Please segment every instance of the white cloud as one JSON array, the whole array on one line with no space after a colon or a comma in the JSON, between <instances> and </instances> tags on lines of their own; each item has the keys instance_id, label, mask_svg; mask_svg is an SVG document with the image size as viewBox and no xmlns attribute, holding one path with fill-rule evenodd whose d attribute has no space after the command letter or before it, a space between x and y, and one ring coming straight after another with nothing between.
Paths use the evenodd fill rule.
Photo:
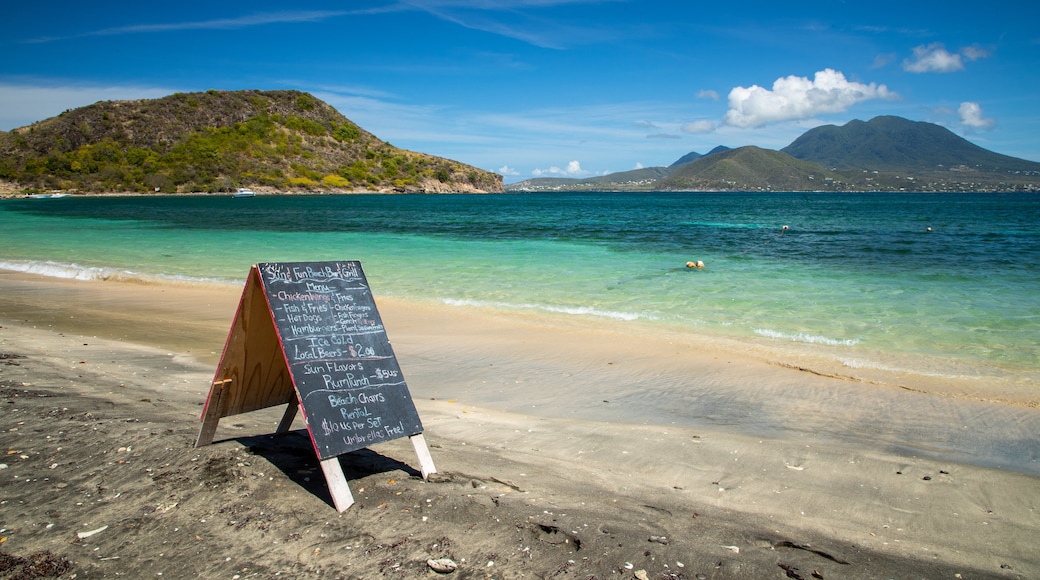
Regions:
<instances>
[{"instance_id":1,"label":"white cloud","mask_svg":"<svg viewBox=\"0 0 1040 580\"><path fill-rule=\"evenodd\" d=\"M717 101L719 100L720 96L717 92L713 90L709 90L705 89L700 91L696 94L697 98L706 99Z\"/></svg>"},{"instance_id":2,"label":"white cloud","mask_svg":"<svg viewBox=\"0 0 1040 580\"><path fill-rule=\"evenodd\" d=\"M972 129L987 130L992 129L996 124L996 120L992 118L984 117L981 106L975 102L963 102L958 109L961 124Z\"/></svg>"},{"instance_id":3,"label":"white cloud","mask_svg":"<svg viewBox=\"0 0 1040 580\"><path fill-rule=\"evenodd\" d=\"M949 53L941 43L931 43L933 44L918 46L913 49L914 54L912 59L905 60L903 64L904 70L915 73L936 72L944 73L964 70L961 54Z\"/></svg>"},{"instance_id":4,"label":"white cloud","mask_svg":"<svg viewBox=\"0 0 1040 580\"><path fill-rule=\"evenodd\" d=\"M724 124L742 128L752 128L776 122L811 118L819 114L843 112L853 105L866 100L897 98L897 94L888 90L885 85L865 84L847 80L843 73L829 68L816 72L813 80L793 75L776 79L771 90L754 85L750 87L736 87L731 90L728 99L729 109L724 117Z\"/></svg>"},{"instance_id":5,"label":"white cloud","mask_svg":"<svg viewBox=\"0 0 1040 580\"><path fill-rule=\"evenodd\" d=\"M589 172L582 169L579 161L575 160L568 163L565 169L556 166L552 166L546 170L536 168L531 173L536 176L552 175L572 177L587 175Z\"/></svg>"},{"instance_id":6,"label":"white cloud","mask_svg":"<svg viewBox=\"0 0 1040 580\"><path fill-rule=\"evenodd\" d=\"M644 167L643 163L637 162L635 165L634 169L638 170L639 169L643 169Z\"/></svg>"},{"instance_id":7,"label":"white cloud","mask_svg":"<svg viewBox=\"0 0 1040 580\"><path fill-rule=\"evenodd\" d=\"M697 134L709 133L714 131L716 127L714 122L706 120L700 120L682 125L681 130L686 133Z\"/></svg>"},{"instance_id":8,"label":"white cloud","mask_svg":"<svg viewBox=\"0 0 1040 580\"><path fill-rule=\"evenodd\" d=\"M970 61L973 61L988 57L990 56L990 51L976 45L966 47L961 50L961 54Z\"/></svg>"},{"instance_id":9,"label":"white cloud","mask_svg":"<svg viewBox=\"0 0 1040 580\"><path fill-rule=\"evenodd\" d=\"M498 173L504 176L516 176L520 174L516 169L512 168L507 165L503 165L502 167L498 169Z\"/></svg>"}]
</instances>

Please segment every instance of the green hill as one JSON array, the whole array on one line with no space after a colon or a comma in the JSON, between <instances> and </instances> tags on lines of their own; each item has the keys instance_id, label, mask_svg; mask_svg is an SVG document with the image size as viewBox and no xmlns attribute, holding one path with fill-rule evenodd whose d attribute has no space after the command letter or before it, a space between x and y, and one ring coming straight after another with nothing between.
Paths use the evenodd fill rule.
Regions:
<instances>
[{"instance_id":1,"label":"green hill","mask_svg":"<svg viewBox=\"0 0 1040 580\"><path fill-rule=\"evenodd\" d=\"M705 155L694 152L688 153L669 166L647 168L582 179L572 178L535 178L511 184L506 188L511 191L642 191L673 190L806 190L835 189L836 185L843 182L840 175L813 164L801 161L780 152L753 147L733 149L720 146Z\"/></svg>"},{"instance_id":2,"label":"green hill","mask_svg":"<svg viewBox=\"0 0 1040 580\"><path fill-rule=\"evenodd\" d=\"M280 192L353 191L503 192L501 176L447 159L396 148L362 129L327 104L309 94L297 91L209 91L198 93L179 93L156 100L105 101L65 112L61 115L7 132L0 132L0 178L24 190L74 190L86 192L156 192L232 191L239 186Z\"/></svg>"},{"instance_id":3,"label":"green hill","mask_svg":"<svg viewBox=\"0 0 1040 580\"><path fill-rule=\"evenodd\" d=\"M988 172L1029 171L1040 170L1040 164L999 154L980 147L953 133L944 127L926 122L916 122L893 116L879 116L866 122L854 120L842 126L828 125L811 129L781 150L797 158L837 169L872 170L907 173L936 171L962 166Z\"/></svg>"},{"instance_id":4,"label":"green hill","mask_svg":"<svg viewBox=\"0 0 1040 580\"><path fill-rule=\"evenodd\" d=\"M824 185L840 180L841 176L818 165L803 161L781 152L749 146L727 150L709 155L678 167L667 177L657 182L656 190L705 190L710 191L727 190L750 191L768 190L777 191L798 191L832 189Z\"/></svg>"}]
</instances>

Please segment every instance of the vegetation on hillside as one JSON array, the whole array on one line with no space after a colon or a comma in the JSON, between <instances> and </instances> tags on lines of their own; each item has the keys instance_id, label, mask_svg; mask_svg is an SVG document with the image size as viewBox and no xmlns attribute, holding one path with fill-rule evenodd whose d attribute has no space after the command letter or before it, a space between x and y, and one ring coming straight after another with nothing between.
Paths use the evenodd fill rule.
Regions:
<instances>
[{"instance_id":1,"label":"vegetation on hillside","mask_svg":"<svg viewBox=\"0 0 1040 580\"><path fill-rule=\"evenodd\" d=\"M1040 170L1040 164L999 154L982 148L953 133L949 129L932 123L912 121L894 116L880 116L867 121L853 120L841 126L825 125L811 129L781 150L794 157L836 169L902 172L934 171L962 165L988 171L1004 172L1018 170Z\"/></svg>"},{"instance_id":2,"label":"vegetation on hillside","mask_svg":"<svg viewBox=\"0 0 1040 580\"><path fill-rule=\"evenodd\" d=\"M640 170L644 179L632 180L628 171L587 179L536 178L509 185L507 189L523 191L566 191L583 190L634 191L674 190L722 191L1030 191L1040 191L1040 163L1015 158L983 149L937 125L883 115L866 122L854 120L841 127L830 125L811 129L779 152L750 146L732 150L721 146L706 154L688 153L669 166ZM657 170L661 175L650 176L648 170Z\"/></svg>"},{"instance_id":3,"label":"vegetation on hillside","mask_svg":"<svg viewBox=\"0 0 1040 580\"><path fill-rule=\"evenodd\" d=\"M837 175L817 165L802 161L783 153L751 146L746 146L703 157L678 167L667 177L658 182L656 189L663 190L734 190L749 191L762 190L785 191L800 191L824 188L824 184L835 179Z\"/></svg>"},{"instance_id":4,"label":"vegetation on hillside","mask_svg":"<svg viewBox=\"0 0 1040 580\"><path fill-rule=\"evenodd\" d=\"M26 190L74 190L90 192L161 192L232 191L240 186L283 191L502 191L501 176L450 160L396 148L364 130L325 103L307 93L296 91L209 91L202 93L180 93L157 100L107 101L69 111L26 127L0 134L0 179L15 183Z\"/></svg>"}]
</instances>

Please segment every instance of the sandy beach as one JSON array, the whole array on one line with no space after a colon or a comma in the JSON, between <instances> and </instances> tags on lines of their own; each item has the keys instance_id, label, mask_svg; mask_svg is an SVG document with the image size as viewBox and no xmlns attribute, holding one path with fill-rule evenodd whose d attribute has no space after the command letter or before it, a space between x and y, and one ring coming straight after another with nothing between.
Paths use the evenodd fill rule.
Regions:
<instances>
[{"instance_id":1,"label":"sandy beach","mask_svg":"<svg viewBox=\"0 0 1040 580\"><path fill-rule=\"evenodd\" d=\"M195 449L200 415L241 288L86 282L0 272L0 439L0 578L313 578L436 577L427 561L451 558L463 578L1040 578L1040 464L1040 414L1031 391L969 393L932 384L893 388L802 371L684 336L600 327L562 319L518 317L375 297L424 426L438 472L424 482L408 440L397 440L339 458L358 503L342 514L334 509L301 418L287 436L273 436L283 408L223 418L213 445Z\"/></svg>"}]
</instances>

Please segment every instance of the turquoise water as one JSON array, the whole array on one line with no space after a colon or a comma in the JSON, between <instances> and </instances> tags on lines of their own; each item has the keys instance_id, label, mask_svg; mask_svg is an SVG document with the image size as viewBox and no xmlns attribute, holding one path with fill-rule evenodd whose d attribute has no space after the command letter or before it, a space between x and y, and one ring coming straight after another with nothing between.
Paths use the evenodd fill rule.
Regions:
<instances>
[{"instance_id":1,"label":"turquoise water","mask_svg":"<svg viewBox=\"0 0 1040 580\"><path fill-rule=\"evenodd\" d=\"M1036 385L1040 370L1040 196L1017 194L906 194L696 193L638 194L581 193L474 196L267 196L235 201L228 196L19 199L0 202L0 268L77 278L149 278L241 284L251 264L263 261L360 259L376 294L476 308L576 319L606 325L651 325L667 331L717 338L762 349L781 362L805 358L831 362L851 376L876 370ZM686 269L686 261L704 261L704 269Z\"/></svg>"}]
</instances>

